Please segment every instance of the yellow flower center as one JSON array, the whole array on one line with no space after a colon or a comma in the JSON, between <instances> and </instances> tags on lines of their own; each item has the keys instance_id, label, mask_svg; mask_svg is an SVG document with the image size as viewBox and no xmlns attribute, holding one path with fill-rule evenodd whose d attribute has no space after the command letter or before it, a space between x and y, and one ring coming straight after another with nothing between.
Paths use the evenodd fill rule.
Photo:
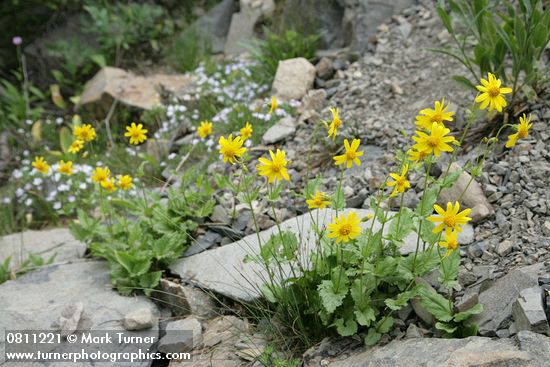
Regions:
<instances>
[{"instance_id":1,"label":"yellow flower center","mask_svg":"<svg viewBox=\"0 0 550 367\"><path fill-rule=\"evenodd\" d=\"M440 141L439 137L433 136L429 136L426 140L426 144L432 148L437 147Z\"/></svg>"},{"instance_id":2,"label":"yellow flower center","mask_svg":"<svg viewBox=\"0 0 550 367\"><path fill-rule=\"evenodd\" d=\"M488 93L490 97L494 98L500 95L500 88L494 85L492 85L487 88L488 89L487 93Z\"/></svg>"},{"instance_id":3,"label":"yellow flower center","mask_svg":"<svg viewBox=\"0 0 550 367\"><path fill-rule=\"evenodd\" d=\"M519 129L518 132L518 137L523 139L527 137L528 135L528 130L526 129Z\"/></svg>"},{"instance_id":4,"label":"yellow flower center","mask_svg":"<svg viewBox=\"0 0 550 367\"><path fill-rule=\"evenodd\" d=\"M342 225L339 231L342 236L348 236L352 231L352 225L348 223Z\"/></svg>"},{"instance_id":5,"label":"yellow flower center","mask_svg":"<svg viewBox=\"0 0 550 367\"><path fill-rule=\"evenodd\" d=\"M346 156L347 160L352 160L356 158L357 156L357 152L351 150L346 152Z\"/></svg>"},{"instance_id":6,"label":"yellow flower center","mask_svg":"<svg viewBox=\"0 0 550 367\"><path fill-rule=\"evenodd\" d=\"M443 221L446 226L449 227L454 227L456 224L456 220L454 216L446 216Z\"/></svg>"},{"instance_id":7,"label":"yellow flower center","mask_svg":"<svg viewBox=\"0 0 550 367\"><path fill-rule=\"evenodd\" d=\"M443 122L443 118L442 114L438 113L436 113L430 118L430 122L432 123L434 122L441 123Z\"/></svg>"}]
</instances>

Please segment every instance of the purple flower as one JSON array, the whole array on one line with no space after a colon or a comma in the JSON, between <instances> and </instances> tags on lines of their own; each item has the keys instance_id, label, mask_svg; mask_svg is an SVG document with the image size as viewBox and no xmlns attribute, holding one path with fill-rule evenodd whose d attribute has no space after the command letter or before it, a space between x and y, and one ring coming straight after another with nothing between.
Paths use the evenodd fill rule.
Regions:
<instances>
[{"instance_id":1,"label":"purple flower","mask_svg":"<svg viewBox=\"0 0 550 367\"><path fill-rule=\"evenodd\" d=\"M22 38L19 36L14 36L12 39L12 43L17 46L22 44Z\"/></svg>"}]
</instances>

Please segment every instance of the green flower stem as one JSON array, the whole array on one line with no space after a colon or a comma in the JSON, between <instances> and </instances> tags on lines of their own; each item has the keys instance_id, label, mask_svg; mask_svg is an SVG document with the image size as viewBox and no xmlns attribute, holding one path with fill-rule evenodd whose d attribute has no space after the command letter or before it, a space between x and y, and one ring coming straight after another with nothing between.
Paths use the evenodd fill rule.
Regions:
<instances>
[{"instance_id":1,"label":"green flower stem","mask_svg":"<svg viewBox=\"0 0 550 367\"><path fill-rule=\"evenodd\" d=\"M422 226L424 218L423 214L425 198L426 194L427 187L430 175L429 174L431 170L432 164L431 160L427 166L425 180L424 184L423 193L420 205L420 212L422 219L419 223L419 227L417 235L417 240L415 252L413 260L412 272L414 273L416 265L416 261L419 249L421 236ZM425 250L424 245L423 246L423 250Z\"/></svg>"}]
</instances>

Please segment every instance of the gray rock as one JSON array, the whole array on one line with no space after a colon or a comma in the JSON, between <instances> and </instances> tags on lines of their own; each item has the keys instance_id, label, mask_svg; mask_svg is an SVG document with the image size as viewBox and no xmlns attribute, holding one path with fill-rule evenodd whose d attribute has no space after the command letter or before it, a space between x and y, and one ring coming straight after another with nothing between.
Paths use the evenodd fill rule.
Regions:
<instances>
[{"instance_id":1,"label":"gray rock","mask_svg":"<svg viewBox=\"0 0 550 367\"><path fill-rule=\"evenodd\" d=\"M479 301L484 307L483 312L475 316L470 320L478 324L480 335L492 336L496 335L496 330L507 327L512 315L512 306L520 294L521 290L537 286L539 274L545 271L542 263L516 269L498 280L490 287L479 294Z\"/></svg>"},{"instance_id":2,"label":"gray rock","mask_svg":"<svg viewBox=\"0 0 550 367\"><path fill-rule=\"evenodd\" d=\"M334 70L332 60L326 57L322 57L319 61L315 66L317 75L318 75L320 79L326 80L330 79L334 73Z\"/></svg>"},{"instance_id":3,"label":"gray rock","mask_svg":"<svg viewBox=\"0 0 550 367\"><path fill-rule=\"evenodd\" d=\"M516 339L519 345L520 350L528 352L532 358L532 362L531 366L536 367L547 367L550 355L550 338L540 334L535 333L528 331L521 331L517 334Z\"/></svg>"},{"instance_id":4,"label":"gray rock","mask_svg":"<svg viewBox=\"0 0 550 367\"><path fill-rule=\"evenodd\" d=\"M415 325L414 324L410 324L406 331L406 336L404 337L408 339L413 338L423 338L423 335L419 328Z\"/></svg>"},{"instance_id":5,"label":"gray rock","mask_svg":"<svg viewBox=\"0 0 550 367\"><path fill-rule=\"evenodd\" d=\"M531 288L523 289L514 304L513 309L513 314L517 330L527 330L542 334L550 335L550 327L548 323L543 302L543 290L539 287L533 287Z\"/></svg>"},{"instance_id":6,"label":"gray rock","mask_svg":"<svg viewBox=\"0 0 550 367\"><path fill-rule=\"evenodd\" d=\"M511 252L513 247L513 242L510 240L505 240L498 244L497 249L497 253L501 256L505 256Z\"/></svg>"},{"instance_id":7,"label":"gray rock","mask_svg":"<svg viewBox=\"0 0 550 367\"><path fill-rule=\"evenodd\" d=\"M284 118L279 121L274 125L267 130L262 137L262 142L265 144L273 144L282 141L287 138L295 134L296 129L295 122L294 118L289 116Z\"/></svg>"},{"instance_id":8,"label":"gray rock","mask_svg":"<svg viewBox=\"0 0 550 367\"><path fill-rule=\"evenodd\" d=\"M55 330L61 331L61 336L66 336L80 329L85 329L90 326L82 324L86 322L84 316L83 318L84 305L81 301L71 305L67 305L61 312L58 320L53 323L52 326Z\"/></svg>"},{"instance_id":9,"label":"gray rock","mask_svg":"<svg viewBox=\"0 0 550 367\"><path fill-rule=\"evenodd\" d=\"M161 279L160 284L161 291L155 292L155 298L164 306L170 309L175 316L195 315L200 317L207 318L214 316L218 313L216 304L212 298L205 292L197 288L187 285L180 284L167 279Z\"/></svg>"},{"instance_id":10,"label":"gray rock","mask_svg":"<svg viewBox=\"0 0 550 367\"><path fill-rule=\"evenodd\" d=\"M217 244L221 241L222 237L221 235L217 233L212 231L208 231L203 235L199 236L193 243L185 252L182 256L191 256L197 254L206 250Z\"/></svg>"},{"instance_id":11,"label":"gray rock","mask_svg":"<svg viewBox=\"0 0 550 367\"><path fill-rule=\"evenodd\" d=\"M11 256L10 266L15 269L28 258L29 253L41 256L46 261L55 254L54 263L81 258L86 250L86 245L76 240L65 227L39 231L31 230L13 234L0 238L0 264L6 258Z\"/></svg>"},{"instance_id":12,"label":"gray rock","mask_svg":"<svg viewBox=\"0 0 550 367\"><path fill-rule=\"evenodd\" d=\"M312 89L316 73L315 68L307 59L301 57L297 58L284 60L279 62L272 88L273 90L273 94L279 99L286 101L293 99L298 100L302 99L310 89Z\"/></svg>"},{"instance_id":13,"label":"gray rock","mask_svg":"<svg viewBox=\"0 0 550 367\"><path fill-rule=\"evenodd\" d=\"M474 306L479 303L479 297L477 289L473 288L472 289L468 289L465 293L461 298L459 302L456 303L456 309L460 312L466 311Z\"/></svg>"},{"instance_id":14,"label":"gray rock","mask_svg":"<svg viewBox=\"0 0 550 367\"><path fill-rule=\"evenodd\" d=\"M126 330L142 330L151 328L158 323L158 317L152 312L150 308L142 308L137 310L132 311L124 316L122 323Z\"/></svg>"},{"instance_id":15,"label":"gray rock","mask_svg":"<svg viewBox=\"0 0 550 367\"><path fill-rule=\"evenodd\" d=\"M252 234L236 242L189 257L181 259L172 265L170 269L173 273L179 275L183 280L192 282L203 288L226 296L235 299L245 301L251 301L260 297L258 291L267 279L266 269L253 261L243 262L246 256L253 256L259 253L260 245L256 234ZM310 252L314 251L316 242L311 229L311 214L305 214L282 222L280 226L283 231L289 230L296 234L300 242L300 258L308 258ZM415 251L417 236L412 232L404 240L404 245L400 248L401 252L406 254ZM335 211L326 209L318 211L319 225L325 225L331 221ZM272 234L277 233L277 227L275 226L259 233L262 243L266 242ZM373 211L362 209L353 209L361 219ZM370 221L360 223L364 229L371 225ZM287 268L282 271L287 276L291 275L291 270ZM381 225L377 222L374 227L374 231L380 230ZM317 217L317 211L312 211L313 218ZM343 213L349 213L352 209L346 209ZM386 231L389 226L385 226Z\"/></svg>"},{"instance_id":16,"label":"gray rock","mask_svg":"<svg viewBox=\"0 0 550 367\"><path fill-rule=\"evenodd\" d=\"M254 29L259 20L266 16L270 15L275 9L275 4L273 0L240 0L240 11L233 14L230 25L224 50L225 54L229 55L233 55L241 53L247 50L246 45L254 38Z\"/></svg>"},{"instance_id":17,"label":"gray rock","mask_svg":"<svg viewBox=\"0 0 550 367\"><path fill-rule=\"evenodd\" d=\"M411 298L410 303L414 311L419 318L425 323L430 326L435 325L435 319L433 315L428 311L424 307L421 303L419 297L416 297L412 299ZM421 284L433 292L437 293L437 291L425 280L421 278L417 278L416 281L417 285Z\"/></svg>"},{"instance_id":18,"label":"gray rock","mask_svg":"<svg viewBox=\"0 0 550 367\"><path fill-rule=\"evenodd\" d=\"M170 92L175 93L190 86L195 80L191 74L177 75L158 74L147 76L136 75L122 69L111 67L104 67L90 80L85 85L77 106L91 105L92 104L97 105L104 110L109 108L114 98L115 99L126 105L137 108L146 110L150 110L161 105L161 96L157 89L162 88Z\"/></svg>"},{"instance_id":19,"label":"gray rock","mask_svg":"<svg viewBox=\"0 0 550 367\"><path fill-rule=\"evenodd\" d=\"M474 223L481 221L495 212L493 208L485 196L480 186L475 179L470 183L471 178L470 174L464 171L462 172L457 180L451 188L442 190L437 202L441 205L446 205L447 202L454 202L462 195L461 200L461 204L466 208L472 208L471 216ZM449 170L449 174L463 169L456 163L453 163ZM466 187L468 189L462 194Z\"/></svg>"},{"instance_id":20,"label":"gray rock","mask_svg":"<svg viewBox=\"0 0 550 367\"><path fill-rule=\"evenodd\" d=\"M549 222L548 220L544 222L542 226L542 232L543 232L545 236L550 236L550 220Z\"/></svg>"},{"instance_id":21,"label":"gray rock","mask_svg":"<svg viewBox=\"0 0 550 367\"><path fill-rule=\"evenodd\" d=\"M327 95L326 91L323 89L313 89L308 91L306 96L302 100L302 102L297 111L302 114L307 111L313 110L314 111L319 111L323 109ZM299 119L303 120L302 118Z\"/></svg>"},{"instance_id":22,"label":"gray rock","mask_svg":"<svg viewBox=\"0 0 550 367\"><path fill-rule=\"evenodd\" d=\"M506 339L493 340L489 338L477 337L462 339L413 338L401 340L395 340L385 346L371 348L354 354L346 359L326 364L332 367L379 367L402 366L424 366L428 367L445 366L494 366L523 367L532 366L532 362L537 360L537 356L524 351L519 350L513 341Z\"/></svg>"},{"instance_id":23,"label":"gray rock","mask_svg":"<svg viewBox=\"0 0 550 367\"><path fill-rule=\"evenodd\" d=\"M221 205L218 205L214 206L213 211L210 217L211 221L215 223L225 224L229 224L230 220L229 215L226 209Z\"/></svg>"},{"instance_id":24,"label":"gray rock","mask_svg":"<svg viewBox=\"0 0 550 367\"><path fill-rule=\"evenodd\" d=\"M474 240L474 230L473 226L468 223L463 226L462 227L462 231L459 233L458 238L458 243L462 245L466 245L471 244Z\"/></svg>"},{"instance_id":25,"label":"gray rock","mask_svg":"<svg viewBox=\"0 0 550 367\"><path fill-rule=\"evenodd\" d=\"M202 326L199 320L194 317L188 317L184 319L170 322L166 325L166 334L159 340L158 350L164 353L170 353L189 352L191 351L202 342Z\"/></svg>"},{"instance_id":26,"label":"gray rock","mask_svg":"<svg viewBox=\"0 0 550 367\"><path fill-rule=\"evenodd\" d=\"M68 264L48 266L25 274L15 280L8 281L0 285L0 338L0 355L4 356L5 340L4 330L50 330L53 324L59 326L61 318L77 320L78 329L89 330L107 330L124 332L122 321L123 316L139 309L148 308L154 314L158 314L158 310L151 300L144 296L124 297L111 288L108 263L100 261L80 261ZM134 345L114 343L100 351L135 352ZM158 336L158 326L151 329L133 332L131 336L148 337L156 340ZM135 361L133 366L149 367L150 361ZM79 364L83 366L101 365L90 361ZM43 351L54 351L47 349L48 345L44 345ZM145 345L145 349L150 348L153 343ZM71 307L82 303L82 313L79 306ZM69 326L66 322L65 329L75 327ZM35 364L45 366L46 363Z\"/></svg>"}]
</instances>

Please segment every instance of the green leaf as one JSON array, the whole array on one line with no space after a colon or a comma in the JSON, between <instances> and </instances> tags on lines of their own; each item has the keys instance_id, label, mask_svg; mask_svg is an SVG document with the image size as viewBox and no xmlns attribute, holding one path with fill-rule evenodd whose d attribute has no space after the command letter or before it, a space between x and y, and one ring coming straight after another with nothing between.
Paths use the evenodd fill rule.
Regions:
<instances>
[{"instance_id":1,"label":"green leaf","mask_svg":"<svg viewBox=\"0 0 550 367\"><path fill-rule=\"evenodd\" d=\"M329 280L325 280L320 283L318 287L319 294L321 298L323 306L328 313L332 313L342 304L344 299L348 292L348 289L345 287L341 287L336 293L333 286L333 282Z\"/></svg>"},{"instance_id":2,"label":"green leaf","mask_svg":"<svg viewBox=\"0 0 550 367\"><path fill-rule=\"evenodd\" d=\"M448 300L436 292L425 287L419 287L418 292L420 298L420 302L425 309L429 312L438 320L444 322L450 322L453 318L453 313Z\"/></svg>"},{"instance_id":3,"label":"green leaf","mask_svg":"<svg viewBox=\"0 0 550 367\"><path fill-rule=\"evenodd\" d=\"M370 326L372 322L376 320L376 314L375 309L369 306L366 306L365 309L361 310L356 310L354 311L357 322L358 323L363 326Z\"/></svg>"},{"instance_id":4,"label":"green leaf","mask_svg":"<svg viewBox=\"0 0 550 367\"><path fill-rule=\"evenodd\" d=\"M383 334L389 332L394 323L394 319L390 316L387 316L383 318L376 324L376 330L381 333Z\"/></svg>"},{"instance_id":5,"label":"green leaf","mask_svg":"<svg viewBox=\"0 0 550 367\"><path fill-rule=\"evenodd\" d=\"M441 275L438 280L445 286L450 289L451 288L458 284L457 279L459 271L460 260L460 256L459 251L453 251L443 259L439 270Z\"/></svg>"},{"instance_id":6,"label":"green leaf","mask_svg":"<svg viewBox=\"0 0 550 367\"><path fill-rule=\"evenodd\" d=\"M465 77L459 75L455 75L451 77L454 81L463 86L467 89L470 90L477 90L475 85L468 79Z\"/></svg>"},{"instance_id":7,"label":"green leaf","mask_svg":"<svg viewBox=\"0 0 550 367\"><path fill-rule=\"evenodd\" d=\"M421 200L417 206L416 211L419 215L423 217L427 216L433 212L433 207L436 202L440 187L438 184L433 185L425 191Z\"/></svg>"},{"instance_id":8,"label":"green leaf","mask_svg":"<svg viewBox=\"0 0 550 367\"><path fill-rule=\"evenodd\" d=\"M385 300L385 304L392 310L396 311L406 306L410 299L415 297L418 293L416 288L411 289L413 290L403 292L399 294L398 295L395 299L389 299L389 298Z\"/></svg>"},{"instance_id":9,"label":"green leaf","mask_svg":"<svg viewBox=\"0 0 550 367\"><path fill-rule=\"evenodd\" d=\"M366 346L374 346L380 339L382 335L373 328L370 328L364 340Z\"/></svg>"},{"instance_id":10,"label":"green leaf","mask_svg":"<svg viewBox=\"0 0 550 367\"><path fill-rule=\"evenodd\" d=\"M440 322L436 322L435 327L438 329L443 331L448 334L453 334L458 328L457 326L453 326L450 324L448 324Z\"/></svg>"},{"instance_id":11,"label":"green leaf","mask_svg":"<svg viewBox=\"0 0 550 367\"><path fill-rule=\"evenodd\" d=\"M447 174L445 178L442 180L441 185L442 188L449 188L453 186L453 185L458 179L462 173L462 171L461 170L457 170L457 171Z\"/></svg>"},{"instance_id":12,"label":"green leaf","mask_svg":"<svg viewBox=\"0 0 550 367\"><path fill-rule=\"evenodd\" d=\"M343 190L342 186L339 184L336 189L333 195L332 196L332 207L336 210L340 210L344 209L346 204Z\"/></svg>"},{"instance_id":13,"label":"green leaf","mask_svg":"<svg viewBox=\"0 0 550 367\"><path fill-rule=\"evenodd\" d=\"M484 311L483 310L483 305L478 303L479 304L477 304L471 308L462 312L457 313L453 316L453 320L456 322L460 322L465 320L469 318L474 315L479 314Z\"/></svg>"},{"instance_id":14,"label":"green leaf","mask_svg":"<svg viewBox=\"0 0 550 367\"><path fill-rule=\"evenodd\" d=\"M437 12L441 20L449 33L451 34L453 33L453 29L451 17L449 15L445 10L442 3L440 2L436 7Z\"/></svg>"},{"instance_id":15,"label":"green leaf","mask_svg":"<svg viewBox=\"0 0 550 367\"><path fill-rule=\"evenodd\" d=\"M70 131L67 127L62 127L60 130L59 134L60 140L60 144L62 151L66 154L70 152L68 150L73 141L73 139L72 135Z\"/></svg>"},{"instance_id":16,"label":"green leaf","mask_svg":"<svg viewBox=\"0 0 550 367\"><path fill-rule=\"evenodd\" d=\"M356 334L358 329L358 326L356 322L352 319L348 319L344 320L343 318L339 318L334 321L333 326L335 326L339 335L346 337L347 336L351 336Z\"/></svg>"},{"instance_id":17,"label":"green leaf","mask_svg":"<svg viewBox=\"0 0 550 367\"><path fill-rule=\"evenodd\" d=\"M413 219L414 218L414 214L411 209L407 208L403 208L399 213L392 217L389 229L389 232L394 240L401 241L411 232L413 231L415 227Z\"/></svg>"}]
</instances>

